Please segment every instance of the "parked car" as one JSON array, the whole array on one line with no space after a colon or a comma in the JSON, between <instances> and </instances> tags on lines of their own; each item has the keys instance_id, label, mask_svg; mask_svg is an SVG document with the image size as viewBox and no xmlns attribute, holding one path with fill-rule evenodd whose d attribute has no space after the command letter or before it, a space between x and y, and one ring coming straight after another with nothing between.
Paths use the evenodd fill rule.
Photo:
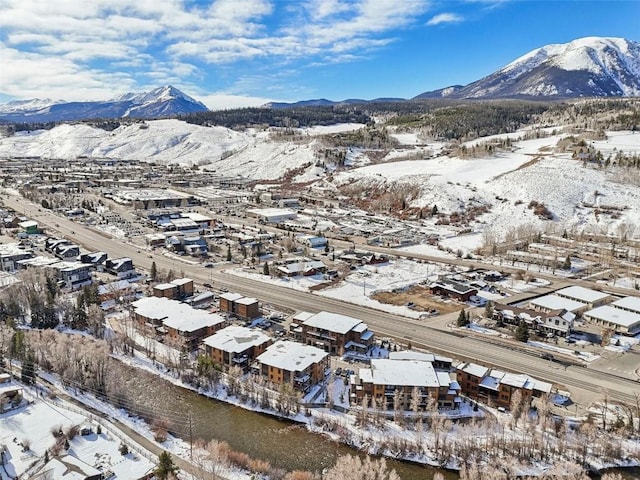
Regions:
<instances>
[{"instance_id":1,"label":"parked car","mask_svg":"<svg viewBox=\"0 0 640 480\"><path fill-rule=\"evenodd\" d=\"M203 286L206 288L212 288L212 285L209 283L203 283Z\"/></svg>"},{"instance_id":2,"label":"parked car","mask_svg":"<svg viewBox=\"0 0 640 480\"><path fill-rule=\"evenodd\" d=\"M336 376L341 376L343 371L341 367L337 367L339 368L336 368L335 373Z\"/></svg>"}]
</instances>

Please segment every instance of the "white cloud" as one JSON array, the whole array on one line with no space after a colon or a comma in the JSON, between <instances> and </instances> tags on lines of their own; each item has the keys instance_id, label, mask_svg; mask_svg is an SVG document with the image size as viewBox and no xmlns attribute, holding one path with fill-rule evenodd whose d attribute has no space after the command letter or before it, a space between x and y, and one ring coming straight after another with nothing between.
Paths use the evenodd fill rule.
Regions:
<instances>
[{"instance_id":1,"label":"white cloud","mask_svg":"<svg viewBox=\"0 0 640 480\"><path fill-rule=\"evenodd\" d=\"M433 26L445 23L458 23L463 21L465 19L461 16L453 13L442 13L436 15L429 20L425 25Z\"/></svg>"},{"instance_id":2,"label":"white cloud","mask_svg":"<svg viewBox=\"0 0 640 480\"><path fill-rule=\"evenodd\" d=\"M265 66L285 67L301 61L307 65L348 62L364 58L394 42L398 36L397 30L417 26L420 18L430 7L429 0L303 0L299 2L282 2L278 0L213 0L209 2L178 0L3 0L0 18L0 44L10 55L3 54L2 93L18 98L52 96L75 100L106 98L103 94L118 81L117 89L130 88L150 80L169 81L180 85L204 78L212 66L222 71L235 62L262 61Z\"/></svg>"}]
</instances>

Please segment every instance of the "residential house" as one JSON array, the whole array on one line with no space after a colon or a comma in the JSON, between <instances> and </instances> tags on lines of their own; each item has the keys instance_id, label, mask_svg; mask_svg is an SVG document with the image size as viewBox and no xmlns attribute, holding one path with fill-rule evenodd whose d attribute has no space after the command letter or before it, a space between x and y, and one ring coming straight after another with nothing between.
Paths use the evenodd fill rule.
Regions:
<instances>
[{"instance_id":1,"label":"residential house","mask_svg":"<svg viewBox=\"0 0 640 480\"><path fill-rule=\"evenodd\" d=\"M235 325L231 325L220 330L213 335L204 339L204 344L205 354L210 357L218 364L227 367L238 366L245 370L249 367L258 356L263 353L272 342L272 338L262 330L249 328Z\"/></svg>"},{"instance_id":2,"label":"residential house","mask_svg":"<svg viewBox=\"0 0 640 480\"><path fill-rule=\"evenodd\" d=\"M231 314L242 320L251 320L260 317L259 303L257 299L250 297L245 297L236 293L228 292L220 295L220 312Z\"/></svg>"},{"instance_id":3,"label":"residential house","mask_svg":"<svg viewBox=\"0 0 640 480\"><path fill-rule=\"evenodd\" d=\"M327 269L326 265L321 261L311 260L302 262L288 263L277 267L277 270L280 275L291 277L302 275L307 276L315 275L320 273L324 273Z\"/></svg>"},{"instance_id":4,"label":"residential house","mask_svg":"<svg viewBox=\"0 0 640 480\"><path fill-rule=\"evenodd\" d=\"M126 280L120 280L110 283L98 285L98 299L103 310L107 310L114 307L121 302L129 302L133 301L141 294L140 287L137 283L131 283Z\"/></svg>"},{"instance_id":5,"label":"residential house","mask_svg":"<svg viewBox=\"0 0 640 480\"><path fill-rule=\"evenodd\" d=\"M192 279L186 278L172 280L171 282L159 284L153 287L153 295L156 297L161 297L178 300L182 300L193 295L194 289L194 283Z\"/></svg>"},{"instance_id":6,"label":"residential house","mask_svg":"<svg viewBox=\"0 0 640 480\"><path fill-rule=\"evenodd\" d=\"M93 281L91 273L93 269L93 265L74 262L63 261L52 264L49 268L52 268L55 272L60 284L63 288L67 288L73 290L79 289L86 285L90 285Z\"/></svg>"},{"instance_id":7,"label":"residential house","mask_svg":"<svg viewBox=\"0 0 640 480\"><path fill-rule=\"evenodd\" d=\"M12 243L8 244L0 244L0 267L2 271L9 272L14 272L18 269L20 261L32 258L35 256L33 252L20 245L17 243Z\"/></svg>"},{"instance_id":8,"label":"residential house","mask_svg":"<svg viewBox=\"0 0 640 480\"><path fill-rule=\"evenodd\" d=\"M61 239L53 237L48 237L45 241L45 251L52 253L53 253L58 246L61 245L71 244L70 240L65 239Z\"/></svg>"},{"instance_id":9,"label":"residential house","mask_svg":"<svg viewBox=\"0 0 640 480\"><path fill-rule=\"evenodd\" d=\"M324 311L310 316L301 324L303 342L309 345L316 346L334 355L343 355L349 352L367 354L372 348L374 341L374 334L362 320L339 314Z\"/></svg>"},{"instance_id":10,"label":"residential house","mask_svg":"<svg viewBox=\"0 0 640 480\"><path fill-rule=\"evenodd\" d=\"M132 277L138 275L134 268L132 259L125 257L121 257L123 258L109 259L105 260L105 271L111 274L115 275L119 278L127 278Z\"/></svg>"},{"instance_id":11,"label":"residential house","mask_svg":"<svg viewBox=\"0 0 640 480\"><path fill-rule=\"evenodd\" d=\"M79 246L69 243L64 244L57 244L53 250L54 255L62 260L71 260L75 259L80 255L80 251Z\"/></svg>"},{"instance_id":12,"label":"residential house","mask_svg":"<svg viewBox=\"0 0 640 480\"><path fill-rule=\"evenodd\" d=\"M79 258L82 263L94 265L98 271L102 269L108 257L107 252L90 252L92 253L81 254Z\"/></svg>"},{"instance_id":13,"label":"residential house","mask_svg":"<svg viewBox=\"0 0 640 480\"><path fill-rule=\"evenodd\" d=\"M416 400L420 410L426 410L433 402L440 408L453 408L456 404L459 387L457 382L451 380L448 372L436 371L431 362L424 360L406 359L371 359L371 366L367 368L360 368L357 375L351 376L352 396L361 406L367 398L367 407L379 405L383 410L410 410ZM416 394L420 397L414 400Z\"/></svg>"},{"instance_id":14,"label":"residential house","mask_svg":"<svg viewBox=\"0 0 640 480\"><path fill-rule=\"evenodd\" d=\"M445 297L453 298L461 302L468 302L472 296L477 295L478 291L477 289L456 281L448 280L440 280L442 281L435 282L429 285L430 292L435 295L439 295Z\"/></svg>"},{"instance_id":15,"label":"residential house","mask_svg":"<svg viewBox=\"0 0 640 480\"><path fill-rule=\"evenodd\" d=\"M37 473L29 477L32 480L46 480L50 479L63 480L102 480L104 476L103 472L92 466L84 462L76 457L68 454L51 458Z\"/></svg>"},{"instance_id":16,"label":"residential house","mask_svg":"<svg viewBox=\"0 0 640 480\"><path fill-rule=\"evenodd\" d=\"M329 354L316 347L286 340L280 340L266 348L264 352L257 357L252 367L254 371L276 385L288 384L298 391L304 391L323 380L325 371L329 364Z\"/></svg>"},{"instance_id":17,"label":"residential house","mask_svg":"<svg viewBox=\"0 0 640 480\"><path fill-rule=\"evenodd\" d=\"M12 381L11 375L7 373L0 373L0 415L4 410L6 405L10 403L15 406L19 405L23 397L23 387L20 385Z\"/></svg>"},{"instance_id":18,"label":"residential house","mask_svg":"<svg viewBox=\"0 0 640 480\"><path fill-rule=\"evenodd\" d=\"M537 380L523 374L514 374L488 368L483 366L471 363L462 363L456 367L457 380L461 388L462 393L473 399L499 407L510 408L512 399L516 391L520 391L524 405L530 405L532 397L538 397L550 393L552 388L551 384Z\"/></svg>"},{"instance_id":19,"label":"residential house","mask_svg":"<svg viewBox=\"0 0 640 480\"><path fill-rule=\"evenodd\" d=\"M572 332L575 318L575 314L564 309L552 310L545 312L496 303L493 305L493 319L507 324L518 325L521 321L525 321L529 328L545 334L558 335L566 337Z\"/></svg>"}]
</instances>

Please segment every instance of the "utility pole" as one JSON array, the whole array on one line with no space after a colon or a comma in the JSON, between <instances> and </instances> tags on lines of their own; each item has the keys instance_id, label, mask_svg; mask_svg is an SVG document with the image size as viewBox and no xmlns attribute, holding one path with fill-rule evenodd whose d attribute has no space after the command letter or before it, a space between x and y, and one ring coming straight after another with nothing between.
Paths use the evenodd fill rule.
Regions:
<instances>
[{"instance_id":1,"label":"utility pole","mask_svg":"<svg viewBox=\"0 0 640 480\"><path fill-rule=\"evenodd\" d=\"M193 420L192 413L193 412L189 411L189 433L190 453L190 459L193 460Z\"/></svg>"}]
</instances>

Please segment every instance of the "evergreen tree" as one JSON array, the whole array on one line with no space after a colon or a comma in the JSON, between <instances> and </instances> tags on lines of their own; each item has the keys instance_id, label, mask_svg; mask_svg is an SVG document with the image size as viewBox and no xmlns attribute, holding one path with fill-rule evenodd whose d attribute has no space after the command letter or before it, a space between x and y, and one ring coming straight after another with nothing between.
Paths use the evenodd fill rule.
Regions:
<instances>
[{"instance_id":1,"label":"evergreen tree","mask_svg":"<svg viewBox=\"0 0 640 480\"><path fill-rule=\"evenodd\" d=\"M226 257L226 261L230 261L232 260L231 249L229 244L228 247Z\"/></svg>"},{"instance_id":2,"label":"evergreen tree","mask_svg":"<svg viewBox=\"0 0 640 480\"><path fill-rule=\"evenodd\" d=\"M521 321L516 329L515 334L515 339L521 342L525 343L528 341L529 337L529 333L527 325L525 321Z\"/></svg>"},{"instance_id":3,"label":"evergreen tree","mask_svg":"<svg viewBox=\"0 0 640 480\"><path fill-rule=\"evenodd\" d=\"M469 319L467 314L465 310L464 309L460 311L457 321L457 326L459 327L463 327L469 324Z\"/></svg>"},{"instance_id":4,"label":"evergreen tree","mask_svg":"<svg viewBox=\"0 0 640 480\"><path fill-rule=\"evenodd\" d=\"M83 287L82 291L82 295L84 299L84 303L87 308L91 305L97 305L101 302L99 302L98 286L96 284L92 284Z\"/></svg>"},{"instance_id":5,"label":"evergreen tree","mask_svg":"<svg viewBox=\"0 0 640 480\"><path fill-rule=\"evenodd\" d=\"M158 457L158 463L156 468L155 473L157 480L167 480L171 478L178 472L178 468L173 462L171 455L167 451L163 451Z\"/></svg>"},{"instance_id":6,"label":"evergreen tree","mask_svg":"<svg viewBox=\"0 0 640 480\"><path fill-rule=\"evenodd\" d=\"M36 368L33 356L31 352L27 352L25 358L22 362L21 375L21 381L26 384L30 385L35 383Z\"/></svg>"},{"instance_id":7,"label":"evergreen tree","mask_svg":"<svg viewBox=\"0 0 640 480\"><path fill-rule=\"evenodd\" d=\"M87 318L87 314L85 306L85 298L83 294L80 294L77 298L76 306L74 307L72 315L72 328L80 330L86 329L88 325Z\"/></svg>"},{"instance_id":8,"label":"evergreen tree","mask_svg":"<svg viewBox=\"0 0 640 480\"><path fill-rule=\"evenodd\" d=\"M485 310L484 314L485 318L490 319L493 317L493 309L491 303L492 302L487 302L486 307L485 305Z\"/></svg>"},{"instance_id":9,"label":"evergreen tree","mask_svg":"<svg viewBox=\"0 0 640 480\"><path fill-rule=\"evenodd\" d=\"M150 275L152 283L157 281L157 266L155 261L153 261L151 266Z\"/></svg>"},{"instance_id":10,"label":"evergreen tree","mask_svg":"<svg viewBox=\"0 0 640 480\"><path fill-rule=\"evenodd\" d=\"M569 255L568 254L564 261L562 267L562 269L566 270L570 270L571 268L571 256Z\"/></svg>"},{"instance_id":11,"label":"evergreen tree","mask_svg":"<svg viewBox=\"0 0 640 480\"><path fill-rule=\"evenodd\" d=\"M270 274L269 270L269 266L267 262L266 261L263 265L263 273L266 277L267 276Z\"/></svg>"},{"instance_id":12,"label":"evergreen tree","mask_svg":"<svg viewBox=\"0 0 640 480\"><path fill-rule=\"evenodd\" d=\"M26 347L26 341L23 330L16 330L11 337L11 341L9 351L10 358L15 358L21 360L25 359Z\"/></svg>"}]
</instances>

